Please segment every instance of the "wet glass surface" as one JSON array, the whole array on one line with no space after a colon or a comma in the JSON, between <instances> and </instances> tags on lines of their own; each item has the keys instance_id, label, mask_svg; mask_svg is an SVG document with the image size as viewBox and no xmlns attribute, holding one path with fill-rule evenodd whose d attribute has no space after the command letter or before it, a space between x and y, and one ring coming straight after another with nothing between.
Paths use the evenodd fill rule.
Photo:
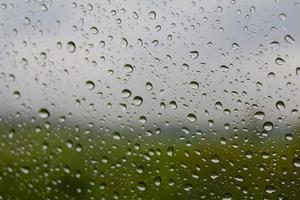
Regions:
<instances>
[{"instance_id":1,"label":"wet glass surface","mask_svg":"<svg viewBox=\"0 0 300 200\"><path fill-rule=\"evenodd\" d=\"M300 95L300 25L300 0L256 0L250 1L236 0L160 1L138 0L71 1L35 0L0 0L0 199L89 199L293 199L300 199L299 105Z\"/></svg>"}]
</instances>

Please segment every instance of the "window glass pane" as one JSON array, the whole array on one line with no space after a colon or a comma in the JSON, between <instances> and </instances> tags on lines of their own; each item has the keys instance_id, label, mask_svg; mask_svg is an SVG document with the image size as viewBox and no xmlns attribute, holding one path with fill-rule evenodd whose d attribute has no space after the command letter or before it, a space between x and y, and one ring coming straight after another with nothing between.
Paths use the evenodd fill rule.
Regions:
<instances>
[{"instance_id":1,"label":"window glass pane","mask_svg":"<svg viewBox=\"0 0 300 200\"><path fill-rule=\"evenodd\" d=\"M300 25L300 5L298 0L196 0L192 1L170 0L163 1L137 0L78 0L74 1L32 0L0 0L0 199L77 199L267 199L300 199L299 109L300 91Z\"/></svg>"}]
</instances>

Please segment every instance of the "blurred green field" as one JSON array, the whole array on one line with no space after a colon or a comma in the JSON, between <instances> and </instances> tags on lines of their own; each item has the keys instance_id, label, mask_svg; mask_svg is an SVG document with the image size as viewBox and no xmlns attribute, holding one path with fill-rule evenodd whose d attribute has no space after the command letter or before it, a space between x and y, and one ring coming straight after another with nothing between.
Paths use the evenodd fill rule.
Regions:
<instances>
[{"instance_id":1,"label":"blurred green field","mask_svg":"<svg viewBox=\"0 0 300 200\"><path fill-rule=\"evenodd\" d=\"M22 127L1 123L0 156L0 199L25 200L52 199L72 199L80 200L103 199L258 199L300 199L300 180L299 169L300 161L296 158L299 154L299 138L294 136L293 140L279 139L269 139L262 142L249 134L235 133L222 138L215 136L203 137L191 134L187 137L162 138L156 137L144 137L136 133L102 133L98 131L90 132L74 128L62 128L36 127L27 125ZM244 137L236 137L240 134L244 134Z\"/></svg>"}]
</instances>

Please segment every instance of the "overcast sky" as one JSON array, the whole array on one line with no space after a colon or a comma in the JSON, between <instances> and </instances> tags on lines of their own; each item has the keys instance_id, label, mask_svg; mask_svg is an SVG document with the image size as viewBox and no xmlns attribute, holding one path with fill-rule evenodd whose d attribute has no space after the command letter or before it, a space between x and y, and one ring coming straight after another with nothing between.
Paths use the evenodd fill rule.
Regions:
<instances>
[{"instance_id":1,"label":"overcast sky","mask_svg":"<svg viewBox=\"0 0 300 200\"><path fill-rule=\"evenodd\" d=\"M195 1L151 1L145 0L141 1L38 1L16 1L1 0L0 16L0 115L4 117L19 112L22 117L36 117L39 109L44 108L48 109L52 119L61 116L71 119L91 121L104 124L117 123L132 125L137 124L140 116L146 116L153 125L167 122L171 124L190 123L186 116L191 113L196 116L198 125L205 124L211 118L217 123L226 121L237 124L245 115L247 109L265 112L265 119L277 123L279 116L286 121L295 121L300 114L292 115L292 110L299 109L300 91L300 68L298 77L296 71L300 64L300 28L299 24L300 14L300 1L292 0L279 1L271 0L257 0L251 1L239 0L213 1L209 0ZM131 91L131 96L125 99L122 93L125 88ZM278 101L284 102L285 108L281 110L275 107ZM170 109L170 101L175 101L178 109ZM226 108L232 112L229 116L223 115ZM216 102L221 102L222 106L216 109ZM16 91L20 92L20 98L16 98ZM87 83L94 82L94 86ZM142 104L138 97L143 99Z\"/></svg>"}]
</instances>

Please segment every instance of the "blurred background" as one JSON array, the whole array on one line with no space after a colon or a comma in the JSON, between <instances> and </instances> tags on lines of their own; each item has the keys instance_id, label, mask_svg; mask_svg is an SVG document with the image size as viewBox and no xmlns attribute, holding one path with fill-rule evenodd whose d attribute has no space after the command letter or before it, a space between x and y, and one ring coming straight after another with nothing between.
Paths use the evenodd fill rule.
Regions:
<instances>
[{"instance_id":1,"label":"blurred background","mask_svg":"<svg viewBox=\"0 0 300 200\"><path fill-rule=\"evenodd\" d=\"M137 0L72 1L36 0L0 0L0 199L44 199L48 200L59 199L215 199L300 199L300 193L299 111L300 91L300 27L297 22L300 17L300 0L272 0L258 1L229 0L161 1Z\"/></svg>"}]
</instances>

